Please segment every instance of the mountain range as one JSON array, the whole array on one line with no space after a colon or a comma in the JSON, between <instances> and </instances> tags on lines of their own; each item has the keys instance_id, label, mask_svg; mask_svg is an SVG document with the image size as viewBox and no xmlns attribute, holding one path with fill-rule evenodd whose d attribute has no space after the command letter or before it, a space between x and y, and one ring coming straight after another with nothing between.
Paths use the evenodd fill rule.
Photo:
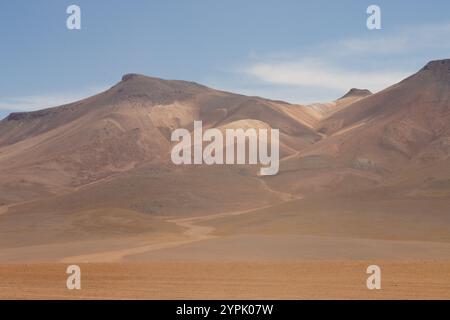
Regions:
<instances>
[{"instance_id":1,"label":"mountain range","mask_svg":"<svg viewBox=\"0 0 450 320\"><path fill-rule=\"evenodd\" d=\"M0 247L9 248L120 236L141 234L150 231L176 232L164 218L200 216L275 206L270 219L276 219L278 210L298 215L306 202L315 208L334 204L341 210L350 204L355 208L396 202L388 210L393 220L398 212L411 212L411 223L429 218L427 226L436 231L433 235L417 232L417 239L450 240L450 173L450 59L429 62L418 72L398 83L377 93L354 88L335 101L308 105L294 104L217 90L192 82L160 79L137 74L124 75L121 81L106 91L80 101L57 107L37 111L12 113L0 122ZM192 129L194 120L202 120L205 128L275 128L280 130L280 172L274 176L261 177L257 175L258 166L175 166L170 162L171 132L177 128ZM335 213L330 213L335 229L319 229L324 233L355 235L366 229L360 225L350 230L348 216L339 223ZM382 218L374 213L360 218L368 225ZM328 214L316 214L308 223L315 219L326 222ZM400 231L397 237L414 238L410 233ZM350 219L358 219L358 212Z\"/></svg>"}]
</instances>

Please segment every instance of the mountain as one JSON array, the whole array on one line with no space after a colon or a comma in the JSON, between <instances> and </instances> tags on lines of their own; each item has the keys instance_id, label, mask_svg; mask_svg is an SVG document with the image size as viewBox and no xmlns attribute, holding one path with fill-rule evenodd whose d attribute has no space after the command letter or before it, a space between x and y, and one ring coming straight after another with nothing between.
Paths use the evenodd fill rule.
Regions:
<instances>
[{"instance_id":1,"label":"mountain","mask_svg":"<svg viewBox=\"0 0 450 320\"><path fill-rule=\"evenodd\" d=\"M303 150L293 158L288 159L284 167L292 176L292 170L297 171L296 179L310 183L309 190L313 186L330 190L347 190L352 193L356 189L395 184L402 185L403 192L423 192L414 189L422 189L431 184L446 189L450 184L450 174L443 168L448 167L450 130L450 60L431 61L418 72L397 84L375 94L364 93L362 98L324 118L316 129L325 136L322 140Z\"/></svg>"},{"instance_id":2,"label":"mountain","mask_svg":"<svg viewBox=\"0 0 450 320\"><path fill-rule=\"evenodd\" d=\"M372 94L368 89L362 89L352 88L344 95L340 98L334 101L326 103L314 103L306 106L311 110L317 121L316 120L315 126L317 127L320 121L334 113L345 108L351 104L368 96Z\"/></svg>"},{"instance_id":3,"label":"mountain","mask_svg":"<svg viewBox=\"0 0 450 320\"><path fill-rule=\"evenodd\" d=\"M431 61L417 73L395 85L375 94L365 89L353 88L340 98L330 103L319 103L305 106L224 92L191 82L159 79L136 74L125 74L121 81L105 92L67 105L33 112L13 113L0 122L0 170L2 195L0 200L5 204L23 201L66 192L145 166L156 166L172 172L169 153L171 149L170 133L177 127L192 130L193 120L202 120L204 127L224 128L237 126L279 128L282 163L281 174L271 180L281 190L289 191L293 183L303 194L323 189L332 189L338 185L350 183L358 189L377 185L398 176L407 169L418 172L422 166L438 164L448 158L450 83L450 60ZM289 178L285 180L283 172L289 172ZM307 191L305 183L311 184Z\"/></svg>"},{"instance_id":4,"label":"mountain","mask_svg":"<svg viewBox=\"0 0 450 320\"><path fill-rule=\"evenodd\" d=\"M177 128L185 128L192 130L194 120L203 120L203 127L228 127L243 121L280 129L282 156L289 155L320 139L320 135L301 116L301 106L296 106L296 110L290 110L289 104L256 97L251 97L215 90L192 82L158 79L135 74L128 74L117 84L108 90L92 97L63 106L31 112L13 113L0 122L0 175L2 179L0 200L6 203L19 202L67 191L145 165L158 165L162 167L170 165L171 131Z\"/></svg>"},{"instance_id":5,"label":"mountain","mask_svg":"<svg viewBox=\"0 0 450 320\"><path fill-rule=\"evenodd\" d=\"M343 138L331 138L335 141L341 139L345 140L345 144L340 144L339 153L354 157L363 153L372 157L374 162L385 168L392 170L404 165L405 161L418 160L428 158L425 154L434 154L438 151L434 146L439 145L447 140L450 132L450 116L449 112L450 98L450 60L431 61L416 74L387 89L356 102L349 107L335 113L322 122L320 131L332 137L343 136Z\"/></svg>"},{"instance_id":6,"label":"mountain","mask_svg":"<svg viewBox=\"0 0 450 320\"><path fill-rule=\"evenodd\" d=\"M346 94L337 100L342 100L348 98L362 98L373 94L372 93L370 90L366 89L351 88Z\"/></svg>"},{"instance_id":7,"label":"mountain","mask_svg":"<svg viewBox=\"0 0 450 320\"><path fill-rule=\"evenodd\" d=\"M161 237L165 241L193 236L190 231L206 232L210 227L195 225L190 219L173 221L176 217L214 215L216 227L226 234L258 232L264 234L309 234L314 236L391 238L448 241L448 211L450 204L450 60L431 61L418 72L397 84L374 94L367 90L354 88L335 101L308 105L293 104L221 91L191 82L159 79L136 74L125 74L121 81L106 91L83 100L58 107L31 112L13 113L0 122L0 249L5 257L21 257L20 252L53 256L54 245L64 244L57 256L65 256L67 242L76 247L80 254L93 251L98 246L115 250L131 243L136 247L149 244L138 236ZM194 120L202 120L204 128L276 128L280 130L280 170L276 176L258 176L259 165L211 166L175 166L170 162L171 132L178 127L192 130ZM234 220L221 219L225 213ZM97 241L93 247L84 241ZM256 214L239 216L248 211Z\"/></svg>"}]
</instances>

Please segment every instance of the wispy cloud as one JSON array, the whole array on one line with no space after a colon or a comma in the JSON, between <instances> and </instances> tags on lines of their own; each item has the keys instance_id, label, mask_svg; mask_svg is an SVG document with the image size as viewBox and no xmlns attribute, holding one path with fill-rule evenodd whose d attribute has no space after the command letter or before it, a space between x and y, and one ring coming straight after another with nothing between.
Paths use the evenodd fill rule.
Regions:
<instances>
[{"instance_id":1,"label":"wispy cloud","mask_svg":"<svg viewBox=\"0 0 450 320\"><path fill-rule=\"evenodd\" d=\"M436 49L450 49L450 42L447 40L450 33L450 23L444 23L442 24L435 24L412 26L399 28L390 34L382 33L372 33L365 37L359 37L343 39L336 41L324 46L324 49L327 49L334 54L351 55L372 54L381 54L392 55L408 53L414 53L422 51L428 51Z\"/></svg>"},{"instance_id":2,"label":"wispy cloud","mask_svg":"<svg viewBox=\"0 0 450 320\"><path fill-rule=\"evenodd\" d=\"M394 71L361 71L341 69L335 66L329 65L323 62L318 62L312 63L310 62L300 61L297 62L258 63L247 68L244 72L261 80L279 85L320 87L328 89L347 90L352 87L369 88L373 90L379 90L399 81L407 76L408 72Z\"/></svg>"},{"instance_id":3,"label":"wispy cloud","mask_svg":"<svg viewBox=\"0 0 450 320\"><path fill-rule=\"evenodd\" d=\"M237 73L244 76L255 84L260 83L262 91L258 94L264 96L264 90L270 92L277 88L294 92L291 96L311 96L307 93L312 89L322 89L329 93L330 99L337 91L342 93L353 87L366 88L374 91L378 91L398 82L414 72L428 60L444 58L450 49L450 41L447 40L450 33L450 23L423 25L409 27L405 26L391 31L369 32L363 37L351 37L303 46L301 51L270 52L261 57L254 54L249 61L238 68Z\"/></svg>"},{"instance_id":4,"label":"wispy cloud","mask_svg":"<svg viewBox=\"0 0 450 320\"><path fill-rule=\"evenodd\" d=\"M2 97L0 101L0 110L17 111L32 111L61 105L80 100L82 99L98 93L107 89L107 86L96 86L83 89L76 92L55 93L51 93L35 95L30 95L11 97Z\"/></svg>"}]
</instances>

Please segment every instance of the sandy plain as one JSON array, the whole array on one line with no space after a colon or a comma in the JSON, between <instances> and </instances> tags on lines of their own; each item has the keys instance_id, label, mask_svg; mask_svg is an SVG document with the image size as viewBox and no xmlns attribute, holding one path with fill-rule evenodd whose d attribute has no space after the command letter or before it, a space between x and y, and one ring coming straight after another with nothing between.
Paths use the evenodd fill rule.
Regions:
<instances>
[{"instance_id":1,"label":"sandy plain","mask_svg":"<svg viewBox=\"0 0 450 320\"><path fill-rule=\"evenodd\" d=\"M0 299L7 299L450 299L450 243L438 239L409 240L407 233L398 232L398 239L381 239L343 236L338 233L321 234L319 226L309 227L316 234L307 234L296 228L296 233L290 232L288 227L294 223L287 209L282 215L275 207L263 207L252 210L244 210L206 216L166 219L161 225L174 224L166 229L183 231L156 236L125 237L58 244L51 244L4 249L0 250L0 257L10 262L0 264ZM80 265L82 272L82 290L68 290L66 286L66 267L71 264ZM380 266L382 271L382 290L368 290L366 286L366 268L373 264ZM275 225L270 217L275 211L279 218ZM266 232L269 221L271 226L271 232ZM360 226L364 229L364 220L359 220ZM289 209L289 202L281 205ZM335 223L335 228L339 231L339 224Z\"/></svg>"}]
</instances>

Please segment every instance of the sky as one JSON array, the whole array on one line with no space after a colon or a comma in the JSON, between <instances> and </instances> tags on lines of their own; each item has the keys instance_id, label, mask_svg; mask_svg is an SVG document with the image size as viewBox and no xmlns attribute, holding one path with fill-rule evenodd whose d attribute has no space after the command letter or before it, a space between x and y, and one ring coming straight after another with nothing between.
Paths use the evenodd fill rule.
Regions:
<instances>
[{"instance_id":1,"label":"sky","mask_svg":"<svg viewBox=\"0 0 450 320\"><path fill-rule=\"evenodd\" d=\"M430 60L450 58L450 0L435 0L432 5L424 1L390 0L385 1L345 0L336 1L322 0L307 1L293 0L238 0L217 1L205 0L125 0L42 0L38 1L16 0L0 2L0 119L13 111L30 111L75 101L107 89L119 81L124 73L138 73L162 78L193 81L219 89L297 103L334 100L353 87L363 88L378 91L397 82L418 70ZM81 8L81 30L70 30L66 28L67 7L74 4ZM381 30L369 30L366 25L368 5L377 4L381 10Z\"/></svg>"}]
</instances>

